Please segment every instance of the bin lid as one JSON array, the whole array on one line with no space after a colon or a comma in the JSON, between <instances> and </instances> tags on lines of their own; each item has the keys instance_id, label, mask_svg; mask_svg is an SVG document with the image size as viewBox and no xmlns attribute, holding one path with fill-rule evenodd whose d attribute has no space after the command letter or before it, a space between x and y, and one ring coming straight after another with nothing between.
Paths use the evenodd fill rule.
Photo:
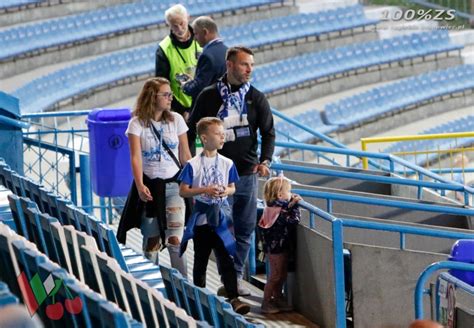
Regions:
<instances>
[{"instance_id":1,"label":"bin lid","mask_svg":"<svg viewBox=\"0 0 474 328\"><path fill-rule=\"evenodd\" d=\"M103 108L99 109L95 109L91 111L88 115L88 121L108 122L125 121L129 121L131 117L131 112L129 108L120 108L116 109L110 108Z\"/></svg>"},{"instance_id":2,"label":"bin lid","mask_svg":"<svg viewBox=\"0 0 474 328\"><path fill-rule=\"evenodd\" d=\"M0 92L0 115L7 116L7 117L17 119L21 117L19 105L19 99L1 91Z\"/></svg>"},{"instance_id":3,"label":"bin lid","mask_svg":"<svg viewBox=\"0 0 474 328\"><path fill-rule=\"evenodd\" d=\"M448 260L455 261L471 263L474 263L474 240L464 239L466 240L459 240L454 243L451 250L451 255Z\"/></svg>"}]
</instances>

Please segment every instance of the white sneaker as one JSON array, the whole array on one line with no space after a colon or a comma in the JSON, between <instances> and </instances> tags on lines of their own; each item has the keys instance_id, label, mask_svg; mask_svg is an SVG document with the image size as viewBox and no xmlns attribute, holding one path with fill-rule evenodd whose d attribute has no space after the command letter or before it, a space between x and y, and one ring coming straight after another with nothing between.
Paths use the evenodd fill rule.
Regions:
<instances>
[{"instance_id":1,"label":"white sneaker","mask_svg":"<svg viewBox=\"0 0 474 328\"><path fill-rule=\"evenodd\" d=\"M237 287L239 296L250 296L251 294L251 293L250 289L245 286L242 279L238 279L237 283Z\"/></svg>"}]
</instances>

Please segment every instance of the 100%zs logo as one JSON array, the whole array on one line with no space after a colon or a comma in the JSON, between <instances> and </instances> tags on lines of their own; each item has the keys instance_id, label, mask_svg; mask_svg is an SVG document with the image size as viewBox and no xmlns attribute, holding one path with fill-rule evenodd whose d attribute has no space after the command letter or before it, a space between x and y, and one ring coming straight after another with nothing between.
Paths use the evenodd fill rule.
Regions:
<instances>
[{"instance_id":1,"label":"100%zs logo","mask_svg":"<svg viewBox=\"0 0 474 328\"><path fill-rule=\"evenodd\" d=\"M411 9L404 10L386 10L382 12L382 20L390 20L394 21L407 20L407 21L414 20L428 20L439 21L444 20L449 21L454 19L456 11L452 9L448 10L444 10L436 9L438 10L428 9L417 9L419 10Z\"/></svg>"}]
</instances>

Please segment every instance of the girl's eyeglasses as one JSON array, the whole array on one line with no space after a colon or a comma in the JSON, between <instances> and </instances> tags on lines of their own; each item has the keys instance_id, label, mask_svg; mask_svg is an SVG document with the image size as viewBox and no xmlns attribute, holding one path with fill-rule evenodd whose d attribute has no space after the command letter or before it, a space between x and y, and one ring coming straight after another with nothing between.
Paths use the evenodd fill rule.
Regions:
<instances>
[{"instance_id":1,"label":"girl's eyeglasses","mask_svg":"<svg viewBox=\"0 0 474 328\"><path fill-rule=\"evenodd\" d=\"M169 92L160 92L162 93L157 93L158 96L161 96L167 98L173 98L173 93Z\"/></svg>"}]
</instances>

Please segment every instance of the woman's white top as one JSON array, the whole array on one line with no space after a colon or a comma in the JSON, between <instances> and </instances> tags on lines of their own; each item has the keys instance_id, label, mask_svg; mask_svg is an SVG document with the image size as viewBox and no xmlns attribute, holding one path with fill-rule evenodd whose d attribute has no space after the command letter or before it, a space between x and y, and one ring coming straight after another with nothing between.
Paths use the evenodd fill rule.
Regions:
<instances>
[{"instance_id":1,"label":"woman's white top","mask_svg":"<svg viewBox=\"0 0 474 328\"><path fill-rule=\"evenodd\" d=\"M132 117L125 133L128 135L131 134L140 137L140 142L141 148L143 173L152 179L157 178L168 179L176 175L179 169L174 161L162 145L163 142L167 144L179 161L179 136L187 132L188 128L182 116L176 112L171 112L174 117L174 121L165 123L152 120L152 123L161 135L161 140L156 135L151 127L145 127L137 117Z\"/></svg>"}]
</instances>

